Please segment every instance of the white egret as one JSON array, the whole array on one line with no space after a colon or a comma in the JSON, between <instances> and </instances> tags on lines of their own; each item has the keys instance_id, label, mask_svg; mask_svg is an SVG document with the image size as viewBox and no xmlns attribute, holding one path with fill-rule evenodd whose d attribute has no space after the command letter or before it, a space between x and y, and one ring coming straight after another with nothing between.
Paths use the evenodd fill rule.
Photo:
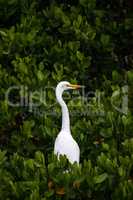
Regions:
<instances>
[{"instance_id":1,"label":"white egret","mask_svg":"<svg viewBox=\"0 0 133 200\"><path fill-rule=\"evenodd\" d=\"M57 85L56 90L56 96L57 100L61 107L62 111L62 125L61 130L58 135L55 141L54 150L54 155L55 153L58 157L58 159L60 155L66 155L67 159L72 163L76 162L79 163L80 155L80 151L79 147L77 143L73 138L71 134L70 128L70 124L69 113L67 106L62 97L63 92L66 90L73 89L77 89L82 87L79 85L75 85L68 83L70 82L64 81L62 81Z\"/></svg>"}]
</instances>

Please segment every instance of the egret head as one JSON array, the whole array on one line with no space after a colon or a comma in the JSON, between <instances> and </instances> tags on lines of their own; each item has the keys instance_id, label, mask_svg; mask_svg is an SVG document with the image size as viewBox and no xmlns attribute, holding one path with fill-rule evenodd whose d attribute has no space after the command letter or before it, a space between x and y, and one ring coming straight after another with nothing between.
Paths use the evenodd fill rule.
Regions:
<instances>
[{"instance_id":1,"label":"egret head","mask_svg":"<svg viewBox=\"0 0 133 200\"><path fill-rule=\"evenodd\" d=\"M59 84L57 86L57 88L61 91L72 89L78 89L82 87L80 85L72 84L71 84L67 81L63 81L59 82Z\"/></svg>"},{"instance_id":2,"label":"egret head","mask_svg":"<svg viewBox=\"0 0 133 200\"><path fill-rule=\"evenodd\" d=\"M62 81L60 82L59 82L56 88L56 94L58 92L59 93L63 93L63 91L71 89L78 89L82 87L82 86L74 84L71 84L67 81Z\"/></svg>"}]
</instances>

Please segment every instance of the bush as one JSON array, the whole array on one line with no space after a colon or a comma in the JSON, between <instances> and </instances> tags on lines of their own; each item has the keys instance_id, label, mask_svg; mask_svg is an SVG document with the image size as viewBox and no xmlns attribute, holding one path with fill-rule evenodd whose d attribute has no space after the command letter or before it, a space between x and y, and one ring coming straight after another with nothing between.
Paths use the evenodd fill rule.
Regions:
<instances>
[{"instance_id":1,"label":"bush","mask_svg":"<svg viewBox=\"0 0 133 200\"><path fill-rule=\"evenodd\" d=\"M1 86L0 91L0 183L0 199L39 199L43 200L58 199L85 199L128 200L132 199L133 193L133 143L132 132L133 128L132 103L133 62L131 37L132 35L132 17L131 2L127 1L110 1L90 0L68 1L42 1L30 0L26 1L10 0L4 1L0 0L0 82ZM53 154L53 148L54 142L61 125L60 122L61 112L59 106L56 104L54 88L60 80L67 80L73 83L78 82L86 86L85 91L74 93L69 96L65 96L71 115L71 127L73 136L80 146L81 154L80 166L70 164L65 157L61 157L60 162Z\"/></svg>"}]
</instances>

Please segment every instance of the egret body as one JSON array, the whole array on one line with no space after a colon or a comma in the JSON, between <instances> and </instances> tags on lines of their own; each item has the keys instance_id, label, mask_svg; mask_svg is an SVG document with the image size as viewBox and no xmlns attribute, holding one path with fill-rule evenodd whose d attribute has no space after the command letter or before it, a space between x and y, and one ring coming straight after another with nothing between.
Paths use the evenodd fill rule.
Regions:
<instances>
[{"instance_id":1,"label":"egret body","mask_svg":"<svg viewBox=\"0 0 133 200\"><path fill-rule=\"evenodd\" d=\"M79 163L80 155L80 150L78 145L74 139L73 138L71 134L70 127L70 123L69 112L67 106L62 97L63 92L66 90L73 89L77 89L81 87L82 86L76 85L70 84L70 83L66 81L63 81L59 83L56 88L56 96L57 100L61 107L62 111L62 125L61 130L57 136L54 147L54 152L58 157L58 159L60 155L66 155L67 159L72 163L76 162Z\"/></svg>"}]
</instances>

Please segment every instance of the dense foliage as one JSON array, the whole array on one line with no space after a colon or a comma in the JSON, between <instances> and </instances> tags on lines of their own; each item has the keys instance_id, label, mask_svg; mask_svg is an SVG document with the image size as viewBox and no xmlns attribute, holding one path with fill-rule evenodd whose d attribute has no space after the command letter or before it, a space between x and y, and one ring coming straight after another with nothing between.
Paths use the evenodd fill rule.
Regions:
<instances>
[{"instance_id":1,"label":"dense foliage","mask_svg":"<svg viewBox=\"0 0 133 200\"><path fill-rule=\"evenodd\" d=\"M70 1L66 0L62 1L58 0L45 1L41 0L0 0L0 118L0 199L29 200L72 199L79 200L83 199L100 200L130 200L133 196L133 106L132 102L133 98L132 88L133 84L133 25L132 10L133 6L131 1L119 0L112 1L98 0L86 0ZM61 110L55 99L55 87L60 80L67 80L72 83L79 83L86 86L85 90L78 91L64 95L70 111L72 135L79 144L81 152L80 166L70 164L63 156L59 162L53 154L53 150L54 142L61 125Z\"/></svg>"}]
</instances>

